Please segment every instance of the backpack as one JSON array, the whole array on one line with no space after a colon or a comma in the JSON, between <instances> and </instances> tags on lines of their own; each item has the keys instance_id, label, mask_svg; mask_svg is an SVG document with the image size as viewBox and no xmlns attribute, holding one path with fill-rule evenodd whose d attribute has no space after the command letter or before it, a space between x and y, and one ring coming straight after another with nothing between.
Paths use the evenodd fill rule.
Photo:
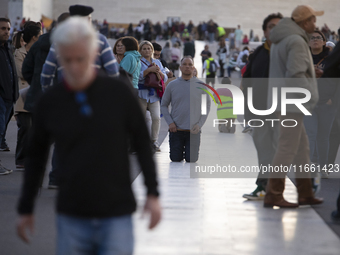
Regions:
<instances>
[{"instance_id":1,"label":"backpack","mask_svg":"<svg viewBox=\"0 0 340 255\"><path fill-rule=\"evenodd\" d=\"M217 68L215 61L216 60L209 61L211 60L208 60L210 64L209 67L208 71L209 71L210 74L214 74L216 72Z\"/></svg>"}]
</instances>

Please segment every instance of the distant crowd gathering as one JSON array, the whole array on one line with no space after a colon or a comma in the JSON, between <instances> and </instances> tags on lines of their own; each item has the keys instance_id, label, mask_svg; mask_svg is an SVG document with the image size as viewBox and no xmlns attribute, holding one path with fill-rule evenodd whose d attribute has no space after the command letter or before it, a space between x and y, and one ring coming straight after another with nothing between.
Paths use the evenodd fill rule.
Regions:
<instances>
[{"instance_id":1,"label":"distant crowd gathering","mask_svg":"<svg viewBox=\"0 0 340 255\"><path fill-rule=\"evenodd\" d=\"M157 175L153 154L161 151L158 140L162 115L168 125L171 162L196 162L199 158L202 130L210 111L210 100L207 101L206 115L201 112L202 95L206 95L206 88L214 89L216 75L225 83L230 83L231 71L240 72L241 85L246 101L251 95L254 108L263 111L272 106L271 91L288 87L286 79L292 79L293 86L307 89L312 97L303 106L312 114L304 116L299 107L293 104L283 111L280 97L277 110L269 116L256 115L245 105L246 129L253 129L252 137L257 153L259 165L288 166L292 164L308 165L312 162L322 168L324 179L329 175L328 164L334 164L340 142L340 95L339 82L333 78L340 78L340 47L337 34L325 26L321 29L316 28L316 19L324 13L305 5L297 6L290 17L283 17L280 12L263 17L263 43L252 52L247 45L251 41L260 41L258 36L243 34L240 25L227 35L224 29L211 20L195 26L191 21L187 24L176 21L170 26L168 22L152 24L149 20L141 21L135 29L131 23L128 29L119 28L113 32L106 20L102 23L92 21L91 14L94 10L91 6L71 5L68 12L60 14L54 29L46 34L42 22L23 21L13 27L9 19L0 17L0 142L2 151L10 151L5 139L8 124L14 114L18 127L15 161L17 169L25 170L22 190L17 209L20 216L17 226L19 237L28 242L26 230L34 225L33 212L34 202L42 183L50 148L53 143L52 170L49 174L49 188L58 189L57 208L58 239L57 244L58 254L73 254L75 242L90 254L100 254L98 250L106 250L112 254L133 254L132 215L136 208L136 202L131 188L129 155L136 154L142 170L147 196L144 209L151 214L149 228L154 228L161 219ZM263 200L264 207L294 208L303 205L316 205L324 202L316 196L320 188L320 176L310 176L307 171L296 173L297 203L287 202L283 196L286 173L260 173L256 181L256 190L242 197L251 200ZM235 133L235 128L230 124L238 118L233 113L233 96L228 89L218 88L222 103L217 109L218 118L231 121L217 126L220 133ZM212 58L208 42L201 54L205 83L199 79L194 60L196 52L194 40L218 41L217 59ZM264 122L265 118L282 120L289 119L296 120L297 126L287 127ZM99 240L93 236L111 235L120 236L109 244L105 237ZM107 38L112 31L117 39L112 49ZM0 175L8 175L13 171L0 164ZM340 196L337 210L331 214L335 220L340 220ZM149 131L145 122L147 111L151 117L151 130ZM98 219L101 223L99 228L93 225L93 219ZM168 40L163 48L156 40ZM299 99L301 95L292 92L292 98ZM265 125L253 125L252 118ZM183 43L183 55L179 47ZM176 69L181 72L175 77Z\"/></svg>"}]
</instances>

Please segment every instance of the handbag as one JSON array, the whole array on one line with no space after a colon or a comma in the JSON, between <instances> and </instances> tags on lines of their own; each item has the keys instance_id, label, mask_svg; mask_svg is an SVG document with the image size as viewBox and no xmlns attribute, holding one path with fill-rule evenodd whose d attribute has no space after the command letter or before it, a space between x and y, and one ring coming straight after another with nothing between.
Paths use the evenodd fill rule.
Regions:
<instances>
[{"instance_id":1,"label":"handbag","mask_svg":"<svg viewBox=\"0 0 340 255\"><path fill-rule=\"evenodd\" d=\"M159 74L153 73L155 72L150 72L145 76L145 80L144 85L145 87L150 88L162 89L162 82L161 84L162 79ZM154 66L152 65L156 65L153 63L149 65L148 68ZM142 59L141 61L146 65L147 65Z\"/></svg>"},{"instance_id":2,"label":"handbag","mask_svg":"<svg viewBox=\"0 0 340 255\"><path fill-rule=\"evenodd\" d=\"M165 84L163 80L161 80L162 88L160 89L156 89L156 92L159 98L162 98L164 94L165 88Z\"/></svg>"}]
</instances>

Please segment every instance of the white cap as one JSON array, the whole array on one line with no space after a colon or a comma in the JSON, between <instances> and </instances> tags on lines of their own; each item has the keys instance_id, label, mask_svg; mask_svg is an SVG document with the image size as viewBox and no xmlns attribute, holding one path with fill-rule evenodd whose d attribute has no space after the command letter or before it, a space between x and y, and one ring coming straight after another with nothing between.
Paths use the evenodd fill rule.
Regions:
<instances>
[{"instance_id":1,"label":"white cap","mask_svg":"<svg viewBox=\"0 0 340 255\"><path fill-rule=\"evenodd\" d=\"M326 47L331 46L333 49L335 46L335 44L333 42L329 41L327 42L326 43Z\"/></svg>"}]
</instances>

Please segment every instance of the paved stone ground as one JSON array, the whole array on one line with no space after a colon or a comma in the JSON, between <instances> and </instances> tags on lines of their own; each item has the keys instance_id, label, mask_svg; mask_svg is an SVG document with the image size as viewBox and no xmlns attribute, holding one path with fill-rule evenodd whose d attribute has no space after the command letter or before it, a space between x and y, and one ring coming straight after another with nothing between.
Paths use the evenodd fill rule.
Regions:
<instances>
[{"instance_id":1,"label":"paved stone ground","mask_svg":"<svg viewBox=\"0 0 340 255\"><path fill-rule=\"evenodd\" d=\"M322 180L323 189L321 194L326 200L324 205L313 208L308 207L295 210L272 210L264 209L261 203L244 201L241 197L243 193L251 191L254 186L254 179L247 178L243 179L227 178L221 179L190 179L190 169L189 164L181 163L170 163L168 153L167 125L162 118L160 141L165 139L161 147L162 152L155 155L158 166L162 197L163 217L162 223L152 232L146 231L147 219L141 219L141 209L144 199L144 189L142 185L142 176L138 175L138 168L133 169L133 178L138 177L133 184L139 206L138 212L134 215L136 243L136 254L155 255L169 254L173 255L196 254L234 254L339 254L339 237L333 233L340 233L339 226L332 223L329 218L329 214L335 207L335 202L339 189L339 179ZM47 189L47 178L45 178L42 191L36 205L36 228L31 244L27 245L21 242L15 234L15 224L17 217L15 210L22 180L23 171L15 171L11 174L0 178L0 255L40 255L53 254L55 249L55 223L54 200L57 191ZM203 150L204 146L212 139L223 139L235 155L241 155L232 159L243 164L256 165L256 156L250 135L242 134L240 128L235 135L222 136L215 130L210 130L206 124L203 131L207 136L202 136L202 158L211 156L209 150ZM14 154L16 139L16 121L10 121L7 137L11 152L0 152L1 163L8 168L14 169ZM287 187L285 195L291 200L297 199L294 185L287 179ZM197 52L202 51L203 43L196 42ZM49 161L47 172L51 169ZM195 63L201 63L198 58ZM246 160L242 155L247 155ZM233 82L237 80L235 75ZM336 162L340 162L339 156ZM330 226L335 232L331 231Z\"/></svg>"},{"instance_id":2,"label":"paved stone ground","mask_svg":"<svg viewBox=\"0 0 340 255\"><path fill-rule=\"evenodd\" d=\"M339 238L328 226L312 207L307 206L296 209L274 209L263 208L263 201L245 201L241 195L254 188L254 178L234 178L227 176L223 178L190 178L190 172L194 171L196 165L204 165L212 157L216 163L227 162L237 166L244 165L252 166L257 164L256 152L250 135L241 133L242 129L238 128L235 134L221 134L211 125L215 110L213 106L207 121L203 128L200 151L200 160L195 164L170 162L168 155L169 149L167 136L161 147L162 152L156 154L160 182L161 200L163 211L163 218L161 223L154 231L146 231L147 219L141 219L142 206L145 199L142 175L138 176L133 184L139 205L139 210L135 215L136 255L166 255L170 254L193 255L205 254L214 255L238 254L242 255L257 254L339 254L340 245ZM295 185L287 178L284 196L290 201L296 201L297 197ZM334 209L337 191L333 190L325 199L333 202L314 207L321 208ZM339 179L328 179L326 183L339 185ZM334 225L339 231L339 226Z\"/></svg>"}]
</instances>

